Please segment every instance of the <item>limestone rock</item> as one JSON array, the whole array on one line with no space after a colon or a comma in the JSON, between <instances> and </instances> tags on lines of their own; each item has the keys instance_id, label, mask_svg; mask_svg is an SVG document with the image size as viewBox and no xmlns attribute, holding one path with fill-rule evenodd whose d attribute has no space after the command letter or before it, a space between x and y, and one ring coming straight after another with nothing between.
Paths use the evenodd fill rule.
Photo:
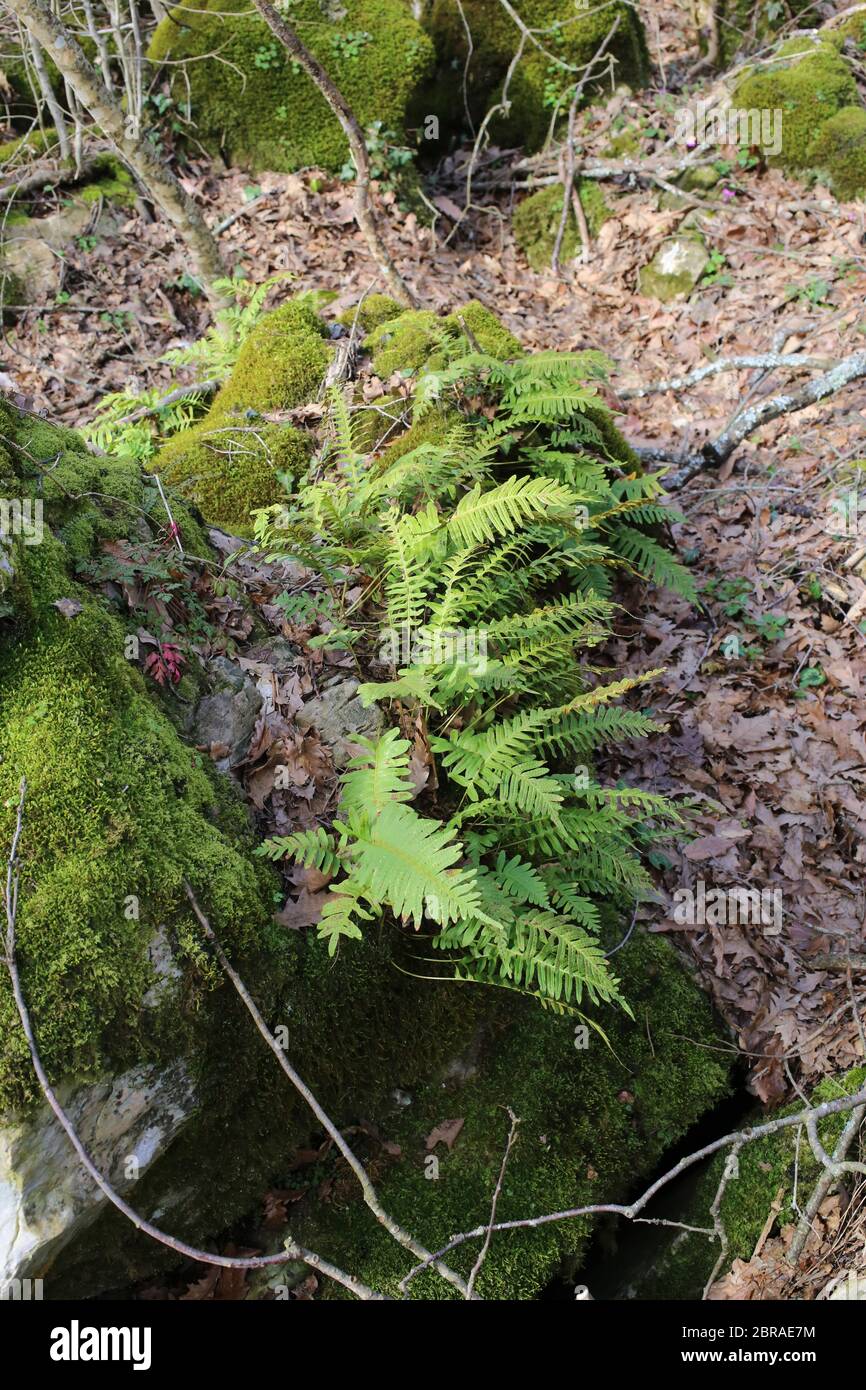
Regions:
<instances>
[{"instance_id":1,"label":"limestone rock","mask_svg":"<svg viewBox=\"0 0 866 1390\"><path fill-rule=\"evenodd\" d=\"M359 683L352 678L335 684L325 689L319 697L306 703L295 717L298 727L305 731L310 728L315 728L323 742L331 748L335 766L339 769L345 766L354 755L353 736L375 737L382 728L382 714L376 705L366 708L357 693Z\"/></svg>"},{"instance_id":2,"label":"limestone rock","mask_svg":"<svg viewBox=\"0 0 866 1390\"><path fill-rule=\"evenodd\" d=\"M45 1276L58 1252L93 1222L107 1201L80 1166L63 1131L46 1105L32 1117L16 1120L0 1129L0 1285L12 1279ZM97 1166L123 1195L128 1195L136 1181L166 1150L195 1107L194 1088L185 1066L179 1062L166 1069L144 1066L89 1086L58 1087L60 1101Z\"/></svg>"}]
</instances>

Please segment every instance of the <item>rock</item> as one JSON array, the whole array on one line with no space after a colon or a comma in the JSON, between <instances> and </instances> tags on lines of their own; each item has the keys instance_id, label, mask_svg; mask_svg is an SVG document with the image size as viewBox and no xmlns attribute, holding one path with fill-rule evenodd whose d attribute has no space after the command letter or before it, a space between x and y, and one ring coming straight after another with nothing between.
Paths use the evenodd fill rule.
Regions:
<instances>
[{"instance_id":1,"label":"rock","mask_svg":"<svg viewBox=\"0 0 866 1390\"><path fill-rule=\"evenodd\" d=\"M73 201L69 206L46 218L34 219L27 218L13 224L6 234L2 245L2 271L23 297L11 302L36 303L52 299L59 288L63 249L75 238L83 234L90 224L94 209L92 204L84 201ZM94 233L99 236L110 232L117 224L110 212L103 210L94 226Z\"/></svg>"},{"instance_id":2,"label":"rock","mask_svg":"<svg viewBox=\"0 0 866 1390\"><path fill-rule=\"evenodd\" d=\"M220 688L200 699L192 723L191 738L197 745L215 749L228 748L229 752L215 758L215 765L221 771L226 771L245 756L257 717L263 704L262 696L254 683L235 664L222 656L209 662L209 669Z\"/></svg>"},{"instance_id":3,"label":"rock","mask_svg":"<svg viewBox=\"0 0 866 1390\"><path fill-rule=\"evenodd\" d=\"M148 957L154 972L155 980L142 999L142 1008L151 1009L158 1007L172 991L173 981L182 978L183 973L177 966L165 926L160 926L148 945Z\"/></svg>"},{"instance_id":4,"label":"rock","mask_svg":"<svg viewBox=\"0 0 866 1390\"><path fill-rule=\"evenodd\" d=\"M378 706L365 707L357 693L358 683L354 678L331 685L315 699L307 702L295 716L296 723L303 732L314 727L321 739L331 749L335 767L343 769L356 752L353 736L375 737L382 728L383 718Z\"/></svg>"},{"instance_id":5,"label":"rock","mask_svg":"<svg viewBox=\"0 0 866 1390\"><path fill-rule=\"evenodd\" d=\"M680 235L667 239L651 262L640 271L640 292L666 303L679 295L689 295L702 276L709 259L709 254L703 241L697 237Z\"/></svg>"},{"instance_id":6,"label":"rock","mask_svg":"<svg viewBox=\"0 0 866 1390\"><path fill-rule=\"evenodd\" d=\"M68 1140L46 1104L30 1118L16 1120L0 1129L0 1285L15 1278L43 1277L60 1250L93 1222L107 1201L76 1160ZM137 1180L166 1150L195 1107L194 1088L185 1066L179 1062L164 1070L145 1066L89 1086L58 1087L58 1097L95 1163L122 1195L128 1195Z\"/></svg>"}]
</instances>

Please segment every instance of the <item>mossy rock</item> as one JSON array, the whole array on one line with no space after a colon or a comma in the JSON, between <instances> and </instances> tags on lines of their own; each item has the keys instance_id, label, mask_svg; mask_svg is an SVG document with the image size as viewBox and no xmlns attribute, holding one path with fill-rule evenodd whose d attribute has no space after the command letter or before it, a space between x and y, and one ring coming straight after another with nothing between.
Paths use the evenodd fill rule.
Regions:
<instances>
[{"instance_id":1,"label":"mossy rock","mask_svg":"<svg viewBox=\"0 0 866 1390\"><path fill-rule=\"evenodd\" d=\"M530 29L551 31L542 37L543 46L561 61L581 68L593 58L618 15L620 24L607 52L615 58L613 85L624 83L637 88L644 85L650 67L643 29L635 6L618 2L577 14L573 0L515 0L514 9ZM574 85L575 75L558 65L531 43L527 43L509 87L510 110L494 119L491 129L498 143L515 143L534 151L544 142L556 107L568 110L567 91ZM472 36L472 51L466 79L466 96L471 116L477 124L501 95L503 80L520 44L520 31L505 9L489 0L464 0L462 10ZM449 0L433 0L426 23L437 49L437 80L421 91L412 107L418 118L424 113L437 114L446 133L455 131L464 118L459 94L468 53L466 31L460 9ZM599 91L612 89L606 68L599 64L599 82L587 85L587 99Z\"/></svg>"},{"instance_id":2,"label":"mossy rock","mask_svg":"<svg viewBox=\"0 0 866 1390\"><path fill-rule=\"evenodd\" d=\"M563 189L561 185L554 185L530 195L515 210L512 222L515 238L533 269L539 272L549 269L557 232L561 222L563 203ZM602 225L612 214L596 181L580 180L579 195L591 236L595 236ZM574 211L570 207L561 248L560 260L563 265L575 257L581 249L582 241Z\"/></svg>"},{"instance_id":3,"label":"mossy rock","mask_svg":"<svg viewBox=\"0 0 866 1390\"><path fill-rule=\"evenodd\" d=\"M733 105L739 109L781 111L781 149L778 154L768 153L768 163L794 173L809 169L811 162L811 148L821 127L844 108L859 104L857 86L851 69L839 51L838 44L823 38L803 38L783 44L770 65L749 71L732 94Z\"/></svg>"},{"instance_id":4,"label":"mossy rock","mask_svg":"<svg viewBox=\"0 0 866 1390\"><path fill-rule=\"evenodd\" d=\"M177 9L157 26L148 53L152 63L189 61L182 80L178 68L170 68L178 101L189 101L197 138L208 148L221 150L231 162L257 170L291 171L312 166L338 171L348 158L348 146L340 126L310 79L291 61L258 14L251 13L245 0L205 0L196 11ZM348 0L336 6L324 0L292 0L289 18L299 35L319 59L353 109L363 129L378 121L381 129L403 139L406 108L411 93L432 66L433 46L403 0ZM220 60L194 61L215 50Z\"/></svg>"},{"instance_id":5,"label":"mossy rock","mask_svg":"<svg viewBox=\"0 0 866 1390\"><path fill-rule=\"evenodd\" d=\"M359 305L348 308L339 315L337 321L350 329L357 319L357 324L363 333L368 334L380 325L404 313L404 307L386 294L374 293L365 297Z\"/></svg>"},{"instance_id":6,"label":"mossy rock","mask_svg":"<svg viewBox=\"0 0 866 1390\"><path fill-rule=\"evenodd\" d=\"M301 301L293 301L265 315L241 347L235 367L203 420L170 438L151 464L152 470L195 502L207 520L243 536L251 531L250 512L278 501L284 492L278 474L285 473L295 476L307 466L310 450L308 435L291 425L266 422L258 418L262 413L291 410L315 397L330 360L325 327L312 309Z\"/></svg>"},{"instance_id":7,"label":"mossy rock","mask_svg":"<svg viewBox=\"0 0 866 1390\"><path fill-rule=\"evenodd\" d=\"M687 233L667 238L650 263L641 269L639 276L640 293L667 303L682 295L690 295L699 282L709 261L709 253L702 236Z\"/></svg>"},{"instance_id":8,"label":"mossy rock","mask_svg":"<svg viewBox=\"0 0 866 1390\"><path fill-rule=\"evenodd\" d=\"M400 1145L400 1155L378 1182L384 1206L432 1249L441 1248L453 1233L485 1224L509 1129L508 1106L520 1119L517 1141L507 1168L498 1210L499 1220L519 1219L579 1205L623 1199L694 1121L728 1092L728 1069L717 1051L710 1007L680 966L671 948L657 937L639 934L620 957L625 988L636 1018L606 1010L601 1021L607 1041L591 1030L582 1038L574 1020L552 1017L526 1000L511 998L485 1006L484 1029L474 1050L459 1059L444 1079L435 1076L411 1095L411 1105L393 1108L383 1134ZM589 1218L495 1235L477 1290L484 1299L533 1300L563 1268L576 1266L593 1224ZM356 1196L343 1185L343 1196L292 1223L308 1245L328 1249L335 1261L391 1295L413 1262L380 1228ZM425 1140L444 1119L465 1121L453 1148L434 1147L438 1165L430 1163ZM424 1274L409 1287L415 1299L440 1299L454 1296L454 1290L435 1275ZM455 1268L467 1274L479 1249L472 1241L448 1258Z\"/></svg>"},{"instance_id":9,"label":"mossy rock","mask_svg":"<svg viewBox=\"0 0 866 1390\"><path fill-rule=\"evenodd\" d=\"M76 569L98 554L101 542L137 534L146 498L137 463L93 457L75 434L17 414L0 404L4 448L0 460L0 492L43 503L42 537L31 544L23 534L14 540L5 616L0 621L0 840L10 843L21 777L27 777L26 831L21 846L21 895L18 930L20 964L44 1063L51 1075L90 1078L128 1058L160 1055L165 1019L142 1017L141 1000L150 978L146 944L161 925L183 939L195 934L182 880L216 895L228 939L240 948L271 932L265 874L238 847L251 842L248 818L152 699L134 662L126 658L125 629L119 617L76 579ZM0 1106L29 1098L35 1090L28 1054L5 974L0 984ZM187 543L200 546L204 539L180 503L177 516ZM69 620L53 605L63 598L81 603L81 612Z\"/></svg>"},{"instance_id":10,"label":"mossy rock","mask_svg":"<svg viewBox=\"0 0 866 1390\"><path fill-rule=\"evenodd\" d=\"M444 318L425 310L409 310L379 322L367 336L363 345L372 353L372 367L380 377L389 378L395 371L411 376L423 368L433 370L445 360L438 349L468 330L482 351L501 360L506 360L523 354L522 345L491 311L477 301L469 301Z\"/></svg>"},{"instance_id":11,"label":"mossy rock","mask_svg":"<svg viewBox=\"0 0 866 1390\"><path fill-rule=\"evenodd\" d=\"M842 201L853 200L866 194L866 109L859 106L845 107L823 124L816 138L809 147L809 164L828 185L835 196Z\"/></svg>"}]
</instances>

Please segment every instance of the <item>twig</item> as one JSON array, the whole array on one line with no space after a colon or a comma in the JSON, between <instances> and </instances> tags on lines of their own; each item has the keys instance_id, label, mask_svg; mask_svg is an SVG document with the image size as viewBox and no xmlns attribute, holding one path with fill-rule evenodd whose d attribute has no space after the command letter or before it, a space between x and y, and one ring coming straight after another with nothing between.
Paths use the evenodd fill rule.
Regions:
<instances>
[{"instance_id":1,"label":"twig","mask_svg":"<svg viewBox=\"0 0 866 1390\"><path fill-rule=\"evenodd\" d=\"M499 1199L510 1154L516 1138L516 1134L520 1120L508 1106L508 1113L511 1123L508 1137L495 1190L492 1199L487 1235L470 1274L467 1285L468 1291L467 1297L472 1297L476 1280L486 1258L492 1237L492 1231Z\"/></svg>"},{"instance_id":2,"label":"twig","mask_svg":"<svg viewBox=\"0 0 866 1390\"><path fill-rule=\"evenodd\" d=\"M273 189L262 192L251 199L219 222L214 229L214 235L219 236L229 229L234 223L252 211L263 203L275 197L279 190Z\"/></svg>"}]
</instances>

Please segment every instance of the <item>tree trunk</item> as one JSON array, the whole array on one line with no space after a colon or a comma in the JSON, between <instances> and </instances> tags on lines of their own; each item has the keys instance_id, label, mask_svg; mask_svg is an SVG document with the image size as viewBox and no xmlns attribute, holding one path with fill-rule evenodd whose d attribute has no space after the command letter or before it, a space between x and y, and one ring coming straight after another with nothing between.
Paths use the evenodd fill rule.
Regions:
<instances>
[{"instance_id":1,"label":"tree trunk","mask_svg":"<svg viewBox=\"0 0 866 1390\"><path fill-rule=\"evenodd\" d=\"M120 156L161 209L190 249L202 284L213 306L220 307L226 302L214 287L214 282L226 273L214 238L201 213L173 175L141 140L127 134L127 124L123 111L106 90L102 80L74 38L48 7L44 0L3 0L5 7L18 16L32 37L50 56L67 83L99 128L116 148Z\"/></svg>"},{"instance_id":2,"label":"tree trunk","mask_svg":"<svg viewBox=\"0 0 866 1390\"><path fill-rule=\"evenodd\" d=\"M396 267L381 238L369 201L370 168L368 154L362 130L349 104L314 54L310 52L296 33L267 0L253 0L253 4L281 44L312 80L326 100L346 135L357 172L355 183L355 217L373 257L396 300L407 307L417 307L417 302Z\"/></svg>"}]
</instances>

